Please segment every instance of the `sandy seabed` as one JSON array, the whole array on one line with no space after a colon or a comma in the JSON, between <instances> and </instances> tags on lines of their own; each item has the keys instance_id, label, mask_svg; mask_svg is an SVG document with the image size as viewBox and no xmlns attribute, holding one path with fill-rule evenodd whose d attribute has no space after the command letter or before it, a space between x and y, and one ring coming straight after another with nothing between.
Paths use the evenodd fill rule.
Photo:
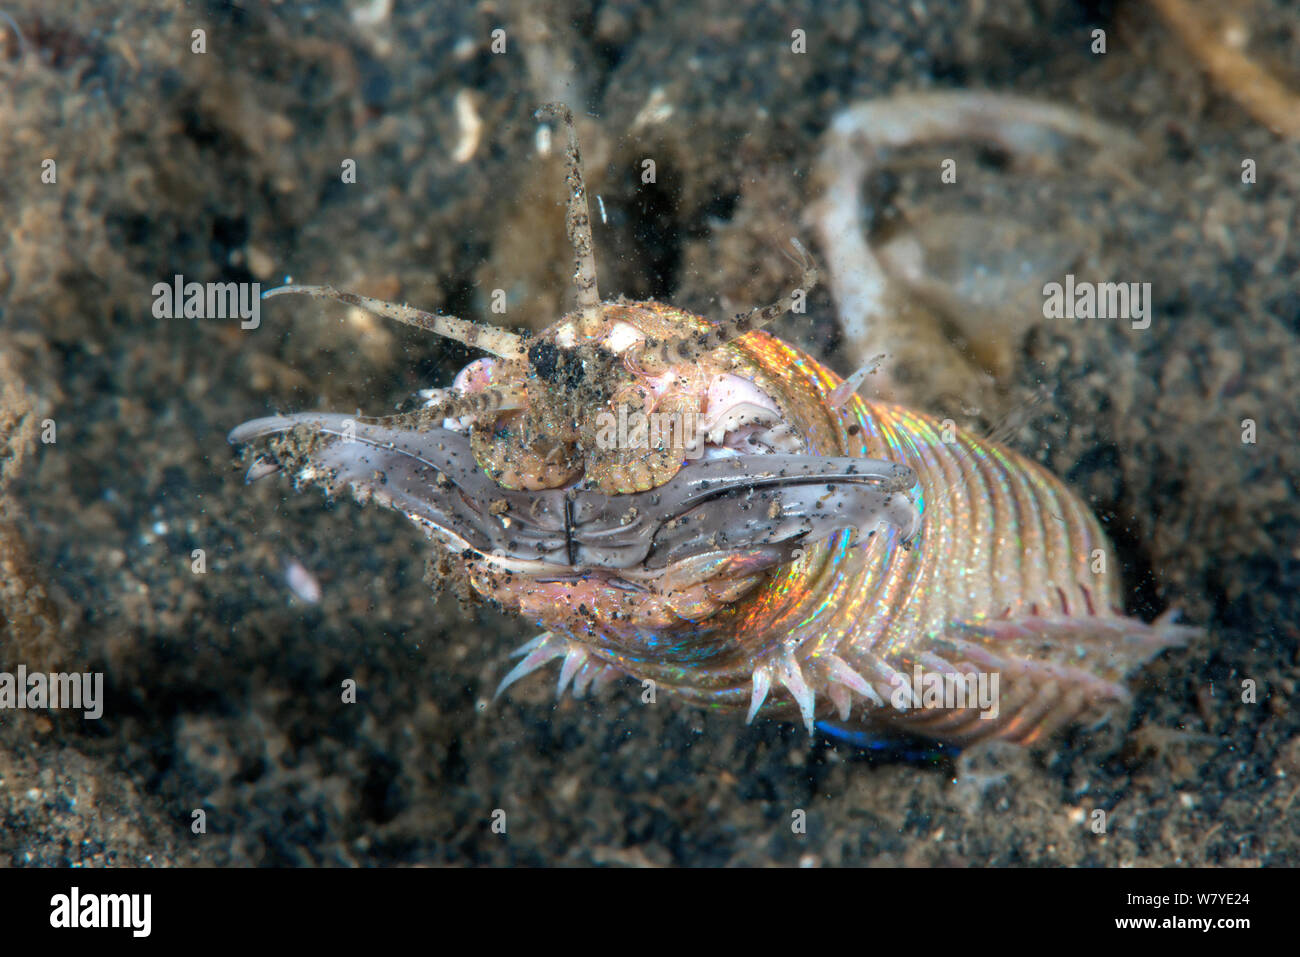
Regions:
<instances>
[{"instance_id":1,"label":"sandy seabed","mask_svg":"<svg viewBox=\"0 0 1300 957\"><path fill-rule=\"evenodd\" d=\"M1271 132L1206 76L1153 8L1141 3L967 2L911 2L297 3L238 5L7 2L22 41L0 24L0 422L8 444L0 463L0 662L105 674L105 713L0 713L0 864L1300 865L1300 713L1295 706L1299 609L1300 142ZM1127 611L1148 618L1173 605L1208 634L1137 675L1134 708L1103 733L1072 732L1033 750L860 749L777 722L699 712L664 698L647 707L630 681L594 701L554 700L551 676L523 682L493 708L484 706L530 625L427 589L424 543L399 515L292 491L282 479L246 486L226 431L269 410L391 411L419 388L446 384L470 354L462 347L301 299L267 304L256 330L231 322L154 318L152 288L161 281L323 282L470 318L489 318L492 288L508 289L512 325L543 325L565 307L571 261L564 237L560 165L537 157L535 108L557 98L576 106L591 188L607 213L595 232L604 294L657 298L710 317L772 300L791 268L778 251L810 200L809 170L830 117L853 101L922 89L989 89L1070 104L1138 137L1142 159L1119 175L1087 174L1078 155L1028 172L973 144L899 153L863 186L881 235L944 213L1015 222L1033 236L1065 238L1095 276L1152 283L1153 323L1038 321L1017 338L1001 393L1017 415L1010 443L1060 474L1100 515L1124 559ZM1300 90L1300 18L1282 2L1251 4L1250 55ZM834 306L824 287L774 330L845 371ZM948 154L970 173L950 192L935 189L933 169ZM293 596L285 572L298 565L320 584L318 604ZM658 161L653 189L639 178L644 157ZM1106 30L1108 53L1090 52L1092 29ZM357 681L358 704L340 703L344 680ZM1244 158L1256 161L1257 183L1241 184ZM494 809L508 812L507 834L490 829ZM791 52L793 30L806 30L808 52ZM1107 812L1105 834L1087 826L1096 808Z\"/></svg>"}]
</instances>

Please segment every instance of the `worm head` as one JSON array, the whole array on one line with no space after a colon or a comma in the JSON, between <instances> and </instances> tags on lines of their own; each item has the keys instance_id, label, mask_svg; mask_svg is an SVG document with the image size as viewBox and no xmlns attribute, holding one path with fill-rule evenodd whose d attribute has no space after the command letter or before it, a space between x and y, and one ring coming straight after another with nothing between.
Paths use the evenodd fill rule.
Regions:
<instances>
[{"instance_id":1,"label":"worm head","mask_svg":"<svg viewBox=\"0 0 1300 957\"><path fill-rule=\"evenodd\" d=\"M596 489L503 490L483 472L473 457L471 437L438 426L414 432L363 422L338 414L312 413L253 420L231 432L231 442L264 441L265 452L249 471L252 480L285 468L299 481L319 484L332 492L350 488L357 496L401 511L435 541L466 560L475 589L508 607L547 621L567 620L570 627L620 631L680 622L682 618L716 610L759 582L765 569L791 561L803 549L840 530L852 529L863 541L878 529L893 529L904 541L918 534L921 519L909 493L917 479L909 468L870 459L764 453L718 456L690 463L668 482L645 492L608 495Z\"/></svg>"},{"instance_id":2,"label":"worm head","mask_svg":"<svg viewBox=\"0 0 1300 957\"><path fill-rule=\"evenodd\" d=\"M602 301L599 295L587 202L571 115L565 107L548 108L569 130L567 226L574 253L576 308L535 337L320 286L292 286L268 291L264 298L293 293L344 302L487 352L463 369L447 389L427 390L421 409L369 421L328 414L284 416L248 422L230 434L235 443L267 438L269 455L250 471L253 478L284 467L299 480L341 487L396 508L466 562L475 590L507 606L575 633L584 629L632 633L709 616L757 585L772 566L800 560L801 549L848 527L865 536L882 526L893 526L905 540L915 534L920 518L909 492L916 480L910 470L870 459L843 458L836 417L793 352L759 328L800 305L817 278L816 267L795 240L801 284L770 305L714 322L656 302Z\"/></svg>"},{"instance_id":3,"label":"worm head","mask_svg":"<svg viewBox=\"0 0 1300 957\"><path fill-rule=\"evenodd\" d=\"M560 488L577 484L611 493L645 491L672 478L689 455L702 451L702 442L695 443L705 398L691 388L701 377L649 375L628 364L628 350L671 323L674 311L654 304L601 304L591 315L569 314L526 345L522 360L480 359L461 371L452 387L453 396L485 396L485 413L444 421L446 428L467 433L478 465L500 488L534 490Z\"/></svg>"},{"instance_id":4,"label":"worm head","mask_svg":"<svg viewBox=\"0 0 1300 957\"><path fill-rule=\"evenodd\" d=\"M480 359L461 371L452 386L451 397L464 404L480 400L483 411L473 416L443 419L442 426L468 434L477 464L503 489L540 490L578 485L614 495L646 491L673 479L685 463L729 447L731 451L804 451L804 447L775 396L756 385L726 350L715 350L665 363L646 357L666 342L707 340L710 324L685 312L653 302L602 303L592 317L569 314L526 345L523 360Z\"/></svg>"}]
</instances>

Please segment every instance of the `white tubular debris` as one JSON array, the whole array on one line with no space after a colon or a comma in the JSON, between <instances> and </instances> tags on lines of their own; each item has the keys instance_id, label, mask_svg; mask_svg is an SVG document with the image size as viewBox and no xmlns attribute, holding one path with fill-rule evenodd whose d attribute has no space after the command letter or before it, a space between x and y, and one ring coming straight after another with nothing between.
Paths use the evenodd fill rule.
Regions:
<instances>
[{"instance_id":1,"label":"white tubular debris","mask_svg":"<svg viewBox=\"0 0 1300 957\"><path fill-rule=\"evenodd\" d=\"M859 103L837 114L827 131L813 175L823 191L810 210L811 223L819 238L843 332L857 363L889 347L875 332L888 307L888 276L867 242L859 215L862 182L885 150L952 140L972 139L997 144L1014 155L1025 156L1050 152L1061 135L1078 138L1109 150L1136 150L1137 143L1129 134L1070 109L1022 97L980 92L944 92L904 95Z\"/></svg>"}]
</instances>

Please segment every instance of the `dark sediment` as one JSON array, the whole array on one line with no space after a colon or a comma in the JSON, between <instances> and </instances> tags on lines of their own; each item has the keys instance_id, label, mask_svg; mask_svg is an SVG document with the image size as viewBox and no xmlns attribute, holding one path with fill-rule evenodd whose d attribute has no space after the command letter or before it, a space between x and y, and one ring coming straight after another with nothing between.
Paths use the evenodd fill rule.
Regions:
<instances>
[{"instance_id":1,"label":"dark sediment","mask_svg":"<svg viewBox=\"0 0 1300 957\"><path fill-rule=\"evenodd\" d=\"M354 23L341 3L306 20L296 4L132 12L93 2L8 4L30 51L0 45L2 349L59 438L35 447L5 493L0 545L40 592L27 619L68 668L106 672L105 717L0 712L0 863L555 864L1300 864L1296 621L1300 621L1300 450L1297 433L1300 146L1262 128L1193 69L1177 39L1141 4L1103 4L1100 22L1066 0L984 5L930 3L920 23L908 3L764 5L728 2L553 4L548 11L406 4L377 27ZM428 591L424 544L398 515L292 491L275 478L246 487L226 430L270 410L392 411L418 388L445 384L470 355L458 345L367 322L325 303L269 303L255 331L235 322L153 318L153 284L172 280L316 281L474 318L490 318L490 290L507 288L512 325L533 325L568 294L560 168L535 158L533 110L563 94L577 110L591 189L611 214L595 230L604 296L655 297L714 318L775 299L791 271L778 251L801 218L819 135L835 111L858 99L923 88L991 88L1073 104L1140 136L1146 152L1128 179L1017 172L977 147L953 146L969 184L947 194L932 187L938 152L902 156L870 187L878 224L936 211L996 215L1079 238L1097 276L1153 283L1154 323L1141 333L1116 322L1041 323L1024 341L1008 387L1010 404L1028 409L1011 442L1049 465L1092 503L1123 553L1130 611L1148 617L1173 604L1209 635L1141 673L1135 711L1105 735L1070 734L1041 748L893 761L768 721L752 727L665 701L643 706L630 683L594 702L554 701L552 679L525 680L494 708L483 707L529 626ZM1294 11L1258 3L1257 54L1296 85ZM834 309L824 289L774 331L836 362ZM459 163L456 95L472 96L484 126L477 151ZM317 576L324 597L314 606L290 596L284 569L295 560ZM34 656L10 622L0 652ZM1108 811L1109 832L1099 837L1082 822L1094 807ZM661 122L642 110L657 91L674 112ZM1107 29L1110 53L1088 53L1092 27ZM493 56L489 32L502 24L513 45ZM643 158L657 158L655 188L641 188ZM494 808L510 815L505 838L487 827ZM792 29L807 31L809 54L790 54ZM808 835L790 833L793 809L808 811ZM1256 160L1258 183L1240 184L1242 158ZM39 182L43 159L57 160L57 185ZM207 29L207 54L189 51L194 27ZM340 703L344 679L357 680L359 704ZM358 160L357 184L339 182L346 158ZM190 833L196 808L207 810L208 834ZM1242 419L1258 423L1257 444L1242 444ZM1243 680L1257 683L1258 702L1242 702ZM529 60L529 43L565 54Z\"/></svg>"}]
</instances>

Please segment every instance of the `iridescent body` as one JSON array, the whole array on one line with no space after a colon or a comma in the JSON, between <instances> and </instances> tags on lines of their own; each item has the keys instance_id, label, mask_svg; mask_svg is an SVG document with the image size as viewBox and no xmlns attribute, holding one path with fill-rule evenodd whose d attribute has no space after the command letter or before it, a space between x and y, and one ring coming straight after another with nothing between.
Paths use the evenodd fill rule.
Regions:
<instances>
[{"instance_id":1,"label":"iridescent body","mask_svg":"<svg viewBox=\"0 0 1300 957\"><path fill-rule=\"evenodd\" d=\"M813 358L762 332L753 333L727 347L733 365L781 402L813 455L852 455L911 465L920 480L912 495L923 515L923 533L911 547L903 547L897 530L885 530L853 548L849 531L808 547L802 557L753 579L722 569L702 589L735 597L721 608L698 608L700 584L650 600L593 582L539 584L480 567L473 575L476 587L548 628L556 653L576 648L584 676L626 674L703 705L747 711L755 700L755 671L770 672L759 684L803 683L815 699L814 716L890 724L956 741L992 736L1028 742L1075 718L1092 717L1128 697L1120 680L1137 664L1180 639L1184 630L1168 624L1150 625L1122 616L1113 551L1095 518L1059 480L1021 455L902 407L857 398L838 411L825 401L841 380ZM928 673L990 671L1000 674L998 714L985 718L980 708L895 708L899 685L911 687L916 666ZM802 706L792 690L765 698L762 713L797 719ZM841 661L875 691L878 701L841 680Z\"/></svg>"},{"instance_id":2,"label":"iridescent body","mask_svg":"<svg viewBox=\"0 0 1300 957\"><path fill-rule=\"evenodd\" d=\"M781 717L894 726L957 742L994 736L1026 743L1072 720L1091 719L1127 697L1124 676L1160 650L1185 639L1186 628L1123 617L1113 553L1094 516L1060 481L1022 456L905 408L843 395L838 377L810 357L756 328L788 309L796 297L717 324L659 303L599 302L576 145L571 139L570 222L580 307L533 340L370 300L360 305L480 345L497 357L473 363L421 413L361 424L323 413L248 422L232 433L232 442L272 436L272 462L254 465L255 478L283 467L332 491L342 486L402 511L465 567L476 591L547 630L517 651L522 659L497 690L560 658L559 692L571 684L576 695L627 675L699 705ZM624 403L700 415L706 440L698 461L667 446L635 453L595 440L591 421ZM946 681L950 689L971 688L970 698L927 697ZM994 700L975 700L976 682L993 677ZM816 282L816 270L804 261L804 285Z\"/></svg>"}]
</instances>

